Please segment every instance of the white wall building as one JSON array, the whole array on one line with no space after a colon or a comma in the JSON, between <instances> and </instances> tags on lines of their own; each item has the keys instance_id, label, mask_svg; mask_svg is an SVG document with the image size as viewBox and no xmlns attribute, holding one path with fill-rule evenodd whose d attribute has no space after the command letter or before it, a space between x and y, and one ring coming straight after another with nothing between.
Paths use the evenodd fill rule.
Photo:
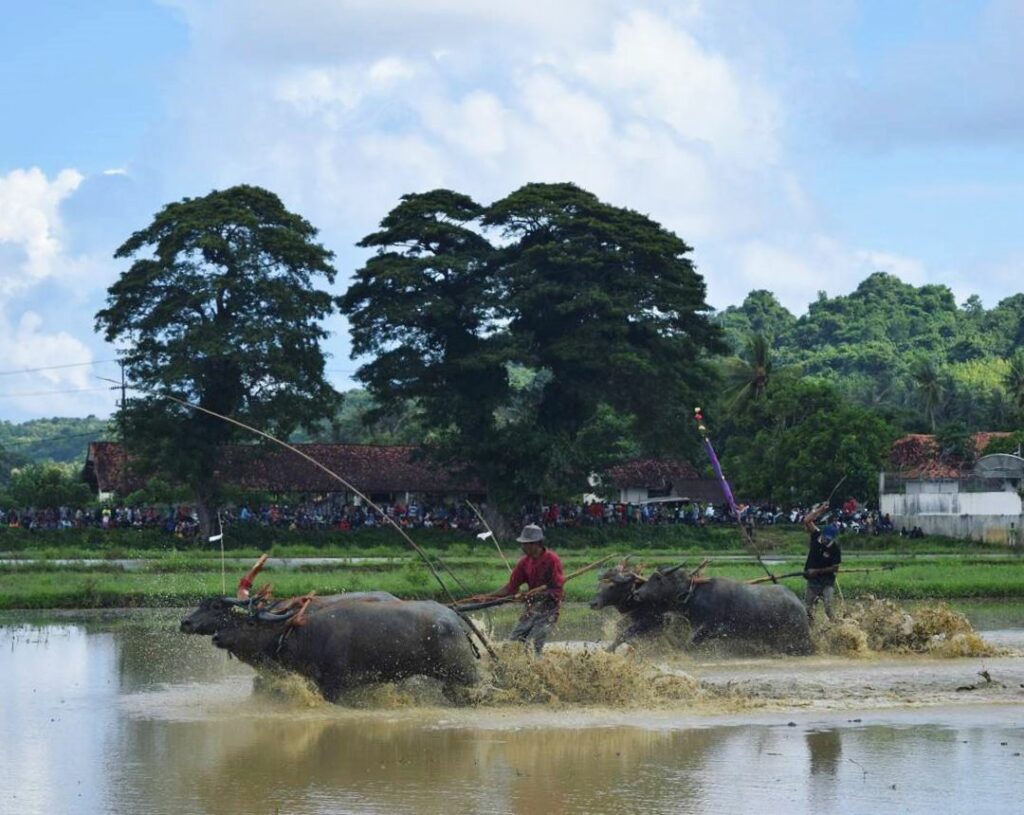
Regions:
<instances>
[{"instance_id":1,"label":"white wall building","mask_svg":"<svg viewBox=\"0 0 1024 815\"><path fill-rule=\"evenodd\" d=\"M1014 455L996 454L980 458L972 472L950 477L933 474L879 474L880 512L891 516L895 529L919 527L926 533L1016 546L1024 543L1021 530L1024 519L1024 503L1021 492L1024 481L1024 459Z\"/></svg>"}]
</instances>

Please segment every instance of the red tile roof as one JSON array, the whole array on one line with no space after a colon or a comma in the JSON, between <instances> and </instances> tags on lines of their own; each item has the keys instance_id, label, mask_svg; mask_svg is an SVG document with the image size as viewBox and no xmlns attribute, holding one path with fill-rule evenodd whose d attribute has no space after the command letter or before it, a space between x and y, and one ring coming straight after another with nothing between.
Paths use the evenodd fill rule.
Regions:
<instances>
[{"instance_id":1,"label":"red tile roof","mask_svg":"<svg viewBox=\"0 0 1024 815\"><path fill-rule=\"evenodd\" d=\"M934 435L926 434L908 434L893 443L890 454L890 461L899 471L903 478L929 480L958 478L966 468L962 461L941 459L939 449ZM973 435L976 455L980 455L992 440L1010 435L1005 432L980 432Z\"/></svg>"},{"instance_id":2,"label":"red tile roof","mask_svg":"<svg viewBox=\"0 0 1024 815\"><path fill-rule=\"evenodd\" d=\"M475 480L440 468L425 460L417 460L417 447L332 444L297 444L297 448L365 493L417 492L425 493L481 492L482 488ZM346 490L343 485L315 465L285 449L233 444L225 449L215 473L218 478L240 487L275 492L340 492ZM127 493L141 488L141 481L127 471L125 452L117 442L94 442L89 445L85 476L99 491Z\"/></svg>"},{"instance_id":3,"label":"red tile roof","mask_svg":"<svg viewBox=\"0 0 1024 815\"><path fill-rule=\"evenodd\" d=\"M610 467L606 474L618 488L661 488L680 481L700 479L701 475L690 463L679 460L645 459L634 460Z\"/></svg>"}]
</instances>

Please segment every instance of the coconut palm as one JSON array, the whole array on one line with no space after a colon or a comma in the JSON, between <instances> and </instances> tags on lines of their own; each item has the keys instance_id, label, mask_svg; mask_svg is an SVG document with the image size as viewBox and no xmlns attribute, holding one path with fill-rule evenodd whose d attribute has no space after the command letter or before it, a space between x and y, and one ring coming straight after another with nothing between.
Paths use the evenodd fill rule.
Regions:
<instances>
[{"instance_id":1,"label":"coconut palm","mask_svg":"<svg viewBox=\"0 0 1024 815\"><path fill-rule=\"evenodd\" d=\"M730 361L730 367L727 374L727 392L733 395L731 404L757 399L764 396L773 372L770 344L763 334L753 334L747 342L744 353Z\"/></svg>"},{"instance_id":2,"label":"coconut palm","mask_svg":"<svg viewBox=\"0 0 1024 815\"><path fill-rule=\"evenodd\" d=\"M1008 397L1018 409L1024 410L1024 350L1017 350L1009 359L1010 367L1003 379L1003 383L1006 389Z\"/></svg>"},{"instance_id":3,"label":"coconut palm","mask_svg":"<svg viewBox=\"0 0 1024 815\"><path fill-rule=\"evenodd\" d=\"M938 412L942 405L945 397L945 392L939 368L931 358L923 357L917 360L911 369L911 377L916 385L918 395L922 402L933 433L936 429Z\"/></svg>"}]
</instances>

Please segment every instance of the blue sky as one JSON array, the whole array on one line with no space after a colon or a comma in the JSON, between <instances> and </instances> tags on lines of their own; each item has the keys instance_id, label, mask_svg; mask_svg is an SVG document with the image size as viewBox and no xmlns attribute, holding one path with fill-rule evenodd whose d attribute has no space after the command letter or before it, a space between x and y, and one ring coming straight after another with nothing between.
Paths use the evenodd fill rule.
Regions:
<instances>
[{"instance_id":1,"label":"blue sky","mask_svg":"<svg viewBox=\"0 0 1024 815\"><path fill-rule=\"evenodd\" d=\"M782 5L749 0L569 0L499 4L477 0L170 0L15 3L0 30L4 123L0 131L0 420L110 413L114 396L97 377L116 374L115 351L93 332L93 317L122 268L112 252L164 203L242 182L265 185L320 229L323 242L337 253L338 293L363 256L354 246L405 192L447 185L487 203L530 181L574 181L609 201L644 211L688 240L716 308L738 303L751 288L770 288L797 314L822 291L845 294L873 270L887 270L914 284L942 283L961 300L976 292L988 307L1020 290L1024 258L1024 59L1024 3L1008 0L947 3L790 0ZM330 374L341 388L350 386L347 331L338 318L332 322Z\"/></svg>"}]
</instances>

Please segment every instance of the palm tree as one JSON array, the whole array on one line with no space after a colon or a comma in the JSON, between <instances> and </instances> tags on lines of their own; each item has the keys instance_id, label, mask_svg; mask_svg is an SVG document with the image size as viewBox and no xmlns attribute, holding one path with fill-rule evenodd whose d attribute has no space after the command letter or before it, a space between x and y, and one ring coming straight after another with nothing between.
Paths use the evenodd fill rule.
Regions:
<instances>
[{"instance_id":1,"label":"palm tree","mask_svg":"<svg viewBox=\"0 0 1024 815\"><path fill-rule=\"evenodd\" d=\"M1019 409L1024 411L1024 350L1017 350L1009 360L1010 366L1003 379L1003 384L1012 403Z\"/></svg>"},{"instance_id":2,"label":"palm tree","mask_svg":"<svg viewBox=\"0 0 1024 815\"><path fill-rule=\"evenodd\" d=\"M917 387L918 394L924 405L925 412L930 421L932 433L936 430L936 416L944 401L945 393L939 369L933 360L927 357L917 359L911 370L911 376Z\"/></svg>"},{"instance_id":3,"label":"palm tree","mask_svg":"<svg viewBox=\"0 0 1024 815\"><path fill-rule=\"evenodd\" d=\"M744 354L731 361L727 377L727 391L734 394L731 404L763 397L766 392L773 369L770 344L763 334L753 334L747 342Z\"/></svg>"}]
</instances>

